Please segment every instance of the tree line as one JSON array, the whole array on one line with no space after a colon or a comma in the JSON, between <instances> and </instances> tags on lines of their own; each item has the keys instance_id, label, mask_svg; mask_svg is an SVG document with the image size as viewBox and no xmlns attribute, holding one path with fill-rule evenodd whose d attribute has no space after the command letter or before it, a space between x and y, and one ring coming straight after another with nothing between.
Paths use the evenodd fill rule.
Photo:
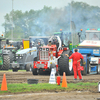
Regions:
<instances>
[{"instance_id":1,"label":"tree line","mask_svg":"<svg viewBox=\"0 0 100 100\"><path fill-rule=\"evenodd\" d=\"M35 10L31 9L30 11L23 12L20 10L14 10L9 13L7 13L4 17L5 21L2 25L5 29L5 37L10 38L13 30L13 38L18 38L16 39L24 38L28 38L30 36L39 36L43 35L43 36L47 35L52 35L53 33L53 32L57 31L57 33L61 29L65 31L70 31L70 22L73 21L75 25L76 31L77 32L81 30L79 29L83 29L83 33L85 33L85 30L89 28L100 28L100 8L97 6L91 6L86 3L82 2L76 2L72 1L72 2L65 6L66 7L60 8L55 8L44 6L43 9L39 10Z\"/></svg>"}]
</instances>

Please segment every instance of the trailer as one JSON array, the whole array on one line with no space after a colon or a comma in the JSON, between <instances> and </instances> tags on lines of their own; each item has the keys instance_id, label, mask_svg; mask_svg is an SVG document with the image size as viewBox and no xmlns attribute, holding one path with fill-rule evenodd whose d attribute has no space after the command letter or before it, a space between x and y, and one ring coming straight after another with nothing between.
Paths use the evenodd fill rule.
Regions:
<instances>
[{"instance_id":1,"label":"trailer","mask_svg":"<svg viewBox=\"0 0 100 100\"><path fill-rule=\"evenodd\" d=\"M83 75L92 74L100 74L100 29L90 29L86 30L86 40L85 40L81 43L79 44L77 48L79 53L81 53L84 57L84 59L86 63L84 66L84 71L83 73L82 71Z\"/></svg>"}]
</instances>

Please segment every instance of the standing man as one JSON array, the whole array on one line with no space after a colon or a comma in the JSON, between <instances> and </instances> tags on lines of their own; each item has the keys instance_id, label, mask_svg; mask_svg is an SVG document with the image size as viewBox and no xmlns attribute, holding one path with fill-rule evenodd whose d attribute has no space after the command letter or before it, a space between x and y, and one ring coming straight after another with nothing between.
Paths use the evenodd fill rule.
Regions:
<instances>
[{"instance_id":1,"label":"standing man","mask_svg":"<svg viewBox=\"0 0 100 100\"><path fill-rule=\"evenodd\" d=\"M38 50L41 45L41 42L39 41L38 40L37 48Z\"/></svg>"},{"instance_id":2,"label":"standing man","mask_svg":"<svg viewBox=\"0 0 100 100\"><path fill-rule=\"evenodd\" d=\"M74 53L70 56L70 58L69 55L67 54L65 54L68 58L69 57L69 58L69 59L73 59L73 66L74 76L74 80L77 80L77 71L78 73L79 79L82 80L82 78L81 71L79 70L77 70L78 64L80 65L81 58L82 60L84 58L81 53L77 52L79 50L75 49L75 53Z\"/></svg>"},{"instance_id":3,"label":"standing man","mask_svg":"<svg viewBox=\"0 0 100 100\"><path fill-rule=\"evenodd\" d=\"M51 46L52 45L51 41L49 41L48 46Z\"/></svg>"}]
</instances>

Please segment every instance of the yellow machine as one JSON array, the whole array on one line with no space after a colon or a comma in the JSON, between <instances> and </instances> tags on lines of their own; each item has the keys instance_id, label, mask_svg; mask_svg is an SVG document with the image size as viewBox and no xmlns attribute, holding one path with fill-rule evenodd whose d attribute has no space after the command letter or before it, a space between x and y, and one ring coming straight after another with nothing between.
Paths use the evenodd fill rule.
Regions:
<instances>
[{"instance_id":1,"label":"yellow machine","mask_svg":"<svg viewBox=\"0 0 100 100\"><path fill-rule=\"evenodd\" d=\"M23 49L31 48L30 47L30 41L28 40L23 40Z\"/></svg>"}]
</instances>

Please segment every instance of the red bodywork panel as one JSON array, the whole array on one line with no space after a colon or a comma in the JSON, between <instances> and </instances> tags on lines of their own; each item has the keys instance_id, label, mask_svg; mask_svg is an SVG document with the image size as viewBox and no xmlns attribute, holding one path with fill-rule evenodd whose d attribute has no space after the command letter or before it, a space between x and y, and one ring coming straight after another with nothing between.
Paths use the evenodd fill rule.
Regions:
<instances>
[{"instance_id":1,"label":"red bodywork panel","mask_svg":"<svg viewBox=\"0 0 100 100\"><path fill-rule=\"evenodd\" d=\"M57 48L56 45L47 46L49 45L41 47L42 48L51 48L52 49Z\"/></svg>"},{"instance_id":2,"label":"red bodywork panel","mask_svg":"<svg viewBox=\"0 0 100 100\"><path fill-rule=\"evenodd\" d=\"M43 69L48 69L47 65L48 67L48 62L46 62L34 61L34 63L32 64L34 64L33 68L38 68L37 65L38 64L44 64L44 67L42 67ZM56 71L58 71L58 65L56 65ZM44 71L46 70L42 70Z\"/></svg>"},{"instance_id":3,"label":"red bodywork panel","mask_svg":"<svg viewBox=\"0 0 100 100\"><path fill-rule=\"evenodd\" d=\"M49 68L47 67L48 63L49 62L46 62L34 61L34 65L33 68L37 68L37 64L44 64L44 67L42 68L46 69Z\"/></svg>"},{"instance_id":4,"label":"red bodywork panel","mask_svg":"<svg viewBox=\"0 0 100 100\"><path fill-rule=\"evenodd\" d=\"M63 50L59 50L58 55L58 57L62 54Z\"/></svg>"},{"instance_id":5,"label":"red bodywork panel","mask_svg":"<svg viewBox=\"0 0 100 100\"><path fill-rule=\"evenodd\" d=\"M67 51L67 47L64 47L63 50L66 51Z\"/></svg>"}]
</instances>

